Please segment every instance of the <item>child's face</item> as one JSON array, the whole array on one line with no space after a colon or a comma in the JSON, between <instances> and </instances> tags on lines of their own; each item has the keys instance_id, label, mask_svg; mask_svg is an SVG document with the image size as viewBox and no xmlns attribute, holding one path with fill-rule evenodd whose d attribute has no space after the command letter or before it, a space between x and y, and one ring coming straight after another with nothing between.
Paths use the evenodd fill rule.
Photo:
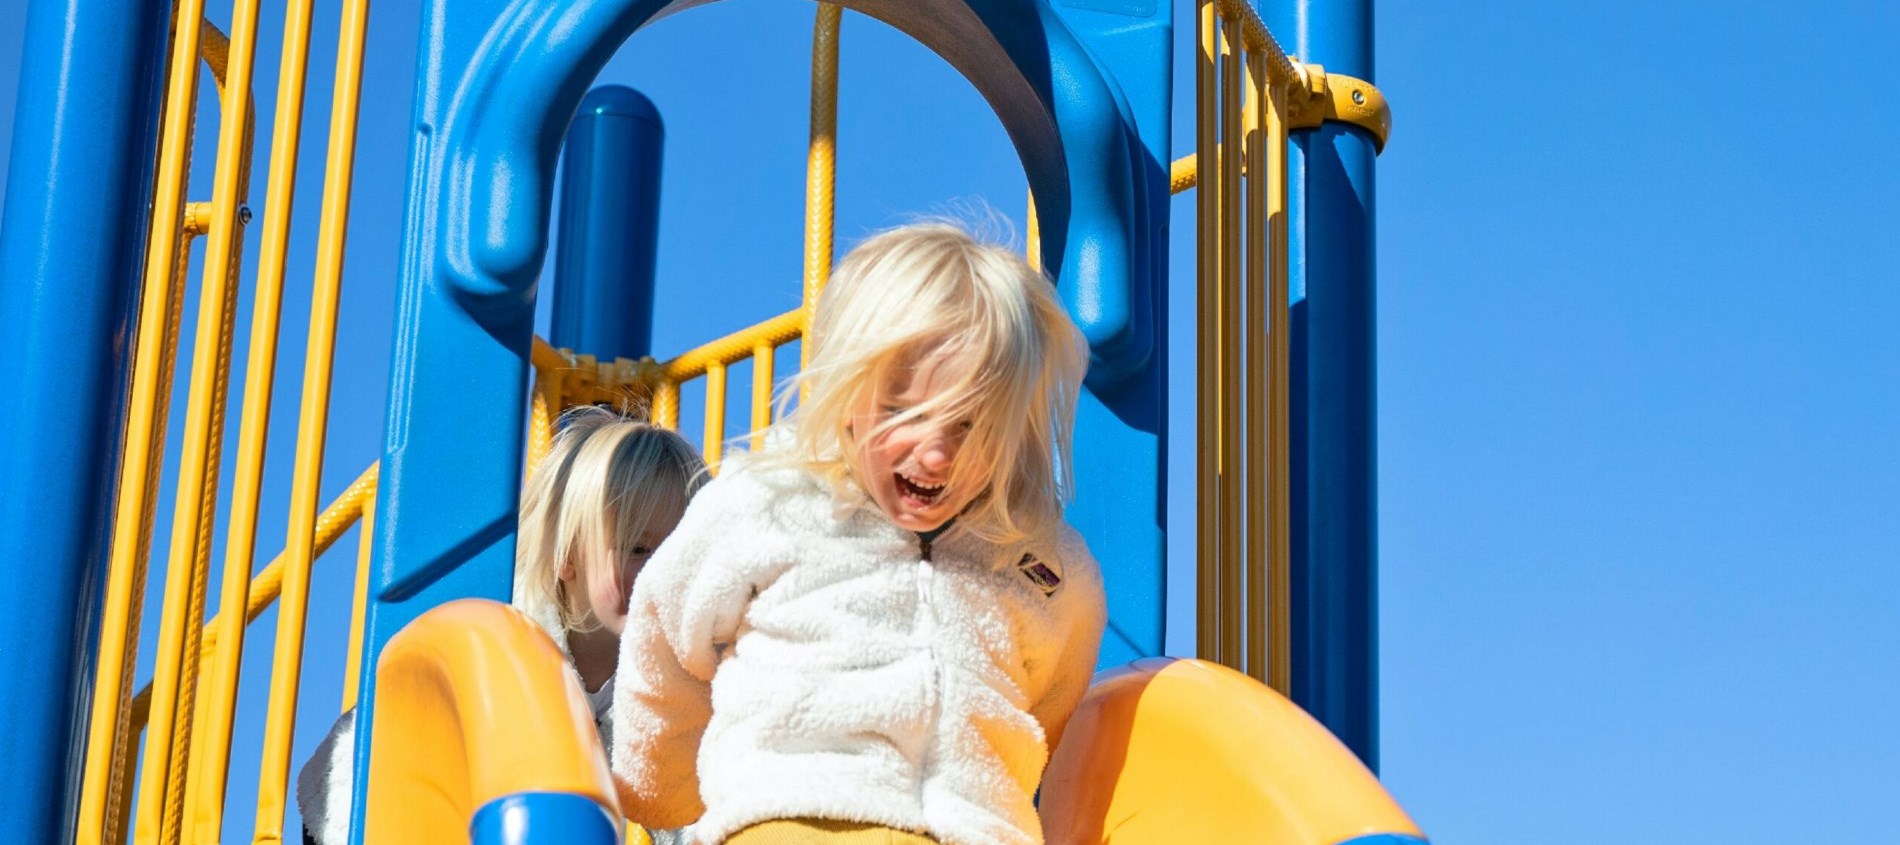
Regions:
<instances>
[{"instance_id":1,"label":"child's face","mask_svg":"<svg viewBox=\"0 0 1900 845\"><path fill-rule=\"evenodd\" d=\"M579 578L578 590L570 588L569 595L579 595L578 609L587 613L618 637L623 632L628 605L635 580L654 551L676 527L683 513L681 509L668 507L647 513L647 521L641 536L617 549L610 550L619 565L618 584L604 572L588 577Z\"/></svg>"},{"instance_id":2,"label":"child's face","mask_svg":"<svg viewBox=\"0 0 1900 845\"><path fill-rule=\"evenodd\" d=\"M988 483L981 477L950 487L951 471L970 425L967 421L915 417L860 442L859 482L886 516L905 530L925 532L938 528L960 513ZM925 355L913 366L895 368L891 377L876 391L854 421L854 431L873 432L886 422L948 389L956 381L958 361L939 355Z\"/></svg>"}]
</instances>

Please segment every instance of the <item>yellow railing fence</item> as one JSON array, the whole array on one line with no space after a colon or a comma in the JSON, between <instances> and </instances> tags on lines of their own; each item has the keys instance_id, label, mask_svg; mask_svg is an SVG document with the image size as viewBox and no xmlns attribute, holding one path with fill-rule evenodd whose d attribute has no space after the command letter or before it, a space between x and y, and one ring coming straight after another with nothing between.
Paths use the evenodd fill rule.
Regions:
<instances>
[{"instance_id":1,"label":"yellow railing fence","mask_svg":"<svg viewBox=\"0 0 1900 845\"><path fill-rule=\"evenodd\" d=\"M313 7L311 0L287 0L241 412L217 614L205 619L237 304L252 147L252 70L257 51L259 0L235 0L229 38L205 20L204 0L181 0L175 10L149 242L117 503L77 833L80 843L223 842L222 824L245 627L274 602L279 604L253 842L281 842L312 565L352 526L361 525L342 706L353 706L361 650L377 467L372 465L324 510L317 512L367 20L367 0L346 0L342 9L294 472L285 551L253 577L248 564L254 556L302 122ZM658 422L677 428L681 386L704 376L706 385L705 451L716 466L725 444L726 372L752 360L751 421L756 437L771 422L776 351L802 336L831 264L839 8L823 3L814 30L813 89L803 306L667 360L601 361L534 341L529 470L546 454L560 410L576 404L647 404ZM208 238L164 591L151 683L133 692L151 543L191 251L197 237ZM187 203L200 60L210 67L220 96L219 128L211 199Z\"/></svg>"},{"instance_id":2,"label":"yellow railing fence","mask_svg":"<svg viewBox=\"0 0 1900 845\"><path fill-rule=\"evenodd\" d=\"M1244 671L1286 693L1289 687L1288 536L1287 298L1288 258L1286 239L1288 92L1303 83L1299 68L1282 52L1248 4L1234 0L1202 0L1198 7L1197 115L1196 150L1193 162L1177 162L1169 174L1175 191L1197 185L1198 372L1198 649L1201 655Z\"/></svg>"},{"instance_id":3,"label":"yellow railing fence","mask_svg":"<svg viewBox=\"0 0 1900 845\"><path fill-rule=\"evenodd\" d=\"M368 511L376 487L374 466L319 517L316 508L354 147L367 1L347 0L343 8L322 205L290 528L284 555L251 579L301 128L312 2L288 0L285 26L235 461L218 614L205 622L217 511L243 246L252 211L248 206L254 120L253 69L258 46L259 0L235 0L228 38L205 20L204 0L180 0L174 11L154 193L121 470L76 836L80 843L223 842L221 826L244 627L283 592L260 796L259 841L279 841L283 801L287 758L310 567L314 558ZM151 683L135 696L132 689L153 530L191 247L198 236L207 238L163 591ZM200 59L211 69L219 97L217 145L209 200L187 203Z\"/></svg>"},{"instance_id":4,"label":"yellow railing fence","mask_svg":"<svg viewBox=\"0 0 1900 845\"><path fill-rule=\"evenodd\" d=\"M1171 163L1169 177L1173 194L1196 188L1197 332L1197 653L1247 673L1286 694L1290 691L1290 521L1288 143L1290 130L1316 127L1332 119L1368 130L1379 149L1390 133L1390 113L1383 95L1368 82L1289 59L1246 0L1197 0L1196 152Z\"/></svg>"}]
</instances>

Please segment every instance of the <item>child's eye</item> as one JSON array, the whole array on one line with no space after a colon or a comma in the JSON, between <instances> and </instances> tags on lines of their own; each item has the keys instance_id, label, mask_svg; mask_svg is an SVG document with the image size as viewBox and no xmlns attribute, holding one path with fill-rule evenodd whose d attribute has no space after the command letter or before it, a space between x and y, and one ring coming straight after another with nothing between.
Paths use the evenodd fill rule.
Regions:
<instances>
[{"instance_id":1,"label":"child's eye","mask_svg":"<svg viewBox=\"0 0 1900 845\"><path fill-rule=\"evenodd\" d=\"M631 553L637 557L643 557L650 556L653 551L651 548L643 546L636 546L632 548Z\"/></svg>"},{"instance_id":2,"label":"child's eye","mask_svg":"<svg viewBox=\"0 0 1900 845\"><path fill-rule=\"evenodd\" d=\"M966 433L973 430L974 426L973 422L968 420L957 422L956 427L958 431Z\"/></svg>"}]
</instances>

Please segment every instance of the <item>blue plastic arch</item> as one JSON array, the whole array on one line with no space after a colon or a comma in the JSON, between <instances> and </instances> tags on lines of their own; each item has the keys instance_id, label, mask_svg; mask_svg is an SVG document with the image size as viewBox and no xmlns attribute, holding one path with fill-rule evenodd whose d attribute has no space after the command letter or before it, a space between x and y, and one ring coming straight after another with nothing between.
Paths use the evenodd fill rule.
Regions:
<instances>
[{"instance_id":1,"label":"blue plastic arch","mask_svg":"<svg viewBox=\"0 0 1900 845\"><path fill-rule=\"evenodd\" d=\"M391 636L429 607L459 596L506 598L510 589L527 375L537 277L546 254L553 176L565 131L587 87L621 43L643 24L704 0L431 0L424 12L382 476L368 633L369 658L360 669L362 696L373 702L375 656ZM1098 384L1143 372L1154 350L1152 287L1155 191L1166 191L1141 160L1142 143L1122 93L1060 16L1043 0L916 0L900 4L847 0L839 4L886 22L939 53L989 101L1019 152L1043 222L1043 259L1093 349L1091 381ZM359 748L357 785L368 785L367 756ZM360 811L351 828L360 836Z\"/></svg>"}]
</instances>

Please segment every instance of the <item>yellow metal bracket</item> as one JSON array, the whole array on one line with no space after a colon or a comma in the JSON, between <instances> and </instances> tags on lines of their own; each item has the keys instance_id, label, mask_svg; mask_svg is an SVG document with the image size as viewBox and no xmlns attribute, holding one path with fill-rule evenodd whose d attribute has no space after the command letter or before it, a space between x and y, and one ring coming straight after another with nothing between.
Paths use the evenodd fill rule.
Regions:
<instances>
[{"instance_id":1,"label":"yellow metal bracket","mask_svg":"<svg viewBox=\"0 0 1900 845\"><path fill-rule=\"evenodd\" d=\"M1316 128L1329 120L1341 121L1364 129L1374 137L1375 151L1382 152L1391 131L1391 112L1385 96L1370 82L1343 74L1328 74L1322 66L1314 64L1297 65L1304 86L1292 90L1289 105L1288 126L1293 129Z\"/></svg>"},{"instance_id":2,"label":"yellow metal bracket","mask_svg":"<svg viewBox=\"0 0 1900 845\"><path fill-rule=\"evenodd\" d=\"M563 408L591 404L606 404L624 410L647 401L660 378L660 365L649 356L638 359L616 358L609 361L598 360L594 355L577 354L567 349L554 350L560 359L561 395Z\"/></svg>"}]
</instances>

